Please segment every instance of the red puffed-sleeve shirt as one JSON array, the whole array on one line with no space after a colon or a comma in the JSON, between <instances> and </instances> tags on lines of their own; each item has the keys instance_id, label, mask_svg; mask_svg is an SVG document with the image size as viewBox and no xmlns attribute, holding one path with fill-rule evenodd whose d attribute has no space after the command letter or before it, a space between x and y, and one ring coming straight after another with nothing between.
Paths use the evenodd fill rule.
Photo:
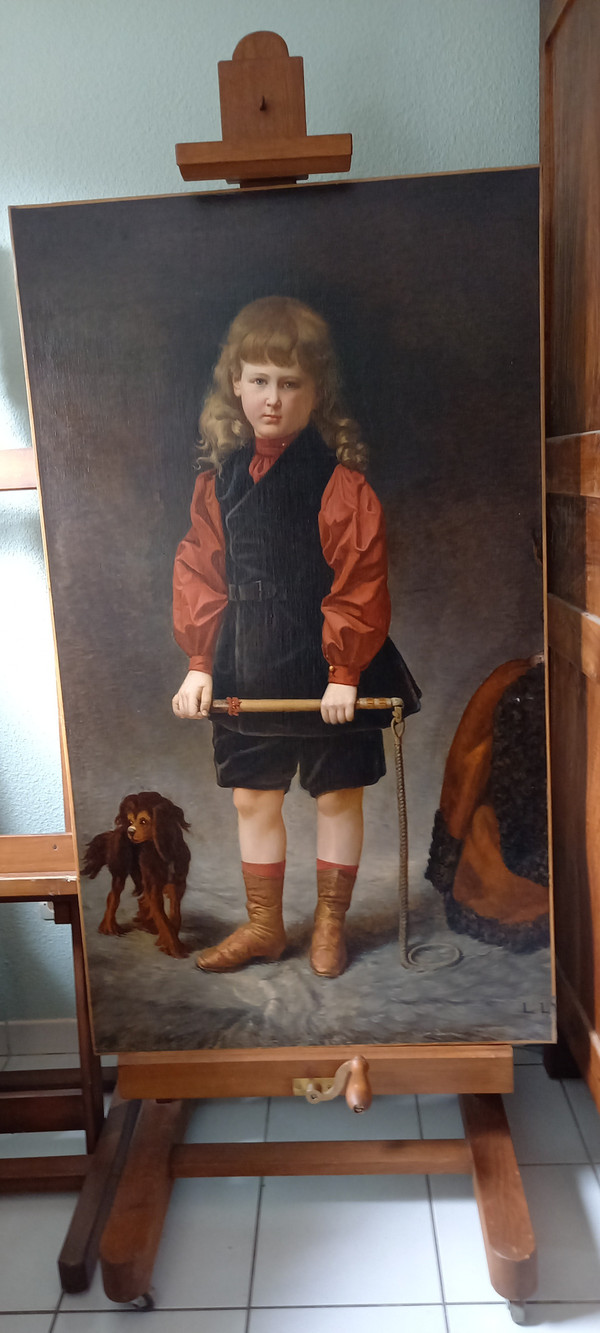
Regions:
<instances>
[{"instance_id":1,"label":"red puffed-sleeve shirt","mask_svg":"<svg viewBox=\"0 0 600 1333\"><path fill-rule=\"evenodd\" d=\"M322 649L329 668L329 682L357 685L361 673L383 645L389 629L391 611L387 582L387 556L383 513L377 497L361 473L338 464L323 493L319 518L319 533L324 557L334 574L331 590L322 603L323 622ZM228 601L225 558L225 542L220 509L215 490L215 471L198 475L191 506L191 528L177 549L174 574L174 633L177 642L190 659L190 669L211 673L214 653L222 616ZM249 471L256 485L291 440L270 441L258 439Z\"/></svg>"}]
</instances>

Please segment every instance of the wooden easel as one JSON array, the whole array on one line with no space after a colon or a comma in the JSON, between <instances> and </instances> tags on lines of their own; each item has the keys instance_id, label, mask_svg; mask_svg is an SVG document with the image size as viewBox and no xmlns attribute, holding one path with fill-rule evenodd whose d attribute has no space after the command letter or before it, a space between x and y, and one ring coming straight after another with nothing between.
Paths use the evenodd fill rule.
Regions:
<instances>
[{"instance_id":1,"label":"wooden easel","mask_svg":"<svg viewBox=\"0 0 600 1333\"><path fill-rule=\"evenodd\" d=\"M142 1108L100 1250L105 1290L110 1299L151 1309L151 1274L175 1177L332 1174L463 1173L473 1176L492 1284L509 1301L515 1322L522 1322L522 1303L534 1293L536 1282L535 1242L501 1096L513 1089L512 1048L507 1045L414 1045L210 1051L122 1055L119 1061L119 1091L124 1098L142 1098ZM254 33L239 42L232 61L219 64L223 141L177 145L177 161L185 180L226 179L247 188L268 184L293 184L310 173L348 170L352 143L350 135L306 136L302 59L289 57L285 42L274 33ZM192 1098L302 1095L327 1091L337 1074L353 1111L366 1110L372 1094L460 1093L465 1140L189 1145L180 1142ZM348 1062L353 1066L340 1077L340 1066Z\"/></svg>"}]
</instances>

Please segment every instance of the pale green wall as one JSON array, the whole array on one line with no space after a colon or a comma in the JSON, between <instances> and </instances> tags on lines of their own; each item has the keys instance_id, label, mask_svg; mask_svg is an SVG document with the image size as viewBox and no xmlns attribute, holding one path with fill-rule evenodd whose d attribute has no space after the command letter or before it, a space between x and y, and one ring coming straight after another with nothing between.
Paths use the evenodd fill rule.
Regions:
<instances>
[{"instance_id":1,"label":"pale green wall","mask_svg":"<svg viewBox=\"0 0 600 1333\"><path fill-rule=\"evenodd\" d=\"M63 200L174 192L184 189L174 162L174 142L220 138L216 61L229 58L239 38L256 29L275 29L286 39L291 54L304 56L309 133L352 131L354 139L353 177L362 177L518 165L537 161L538 0L295 0L17 0L0 0L0 191L0 448L24 446L29 439L6 206ZM4 644L0 656L0 833L58 831L62 816L51 637L35 494L0 496L0 622ZM0 1018L59 1017L74 1012L67 930L42 921L38 907L3 906L0 915Z\"/></svg>"}]
</instances>

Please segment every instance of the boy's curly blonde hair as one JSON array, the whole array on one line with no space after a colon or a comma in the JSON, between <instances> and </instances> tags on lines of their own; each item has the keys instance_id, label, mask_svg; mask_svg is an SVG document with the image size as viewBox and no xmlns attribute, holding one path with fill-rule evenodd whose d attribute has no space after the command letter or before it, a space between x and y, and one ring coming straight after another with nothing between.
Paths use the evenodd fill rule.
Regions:
<instances>
[{"instance_id":1,"label":"boy's curly blonde hair","mask_svg":"<svg viewBox=\"0 0 600 1333\"><path fill-rule=\"evenodd\" d=\"M368 454L357 424L344 413L340 399L339 375L329 329L324 319L300 301L287 297L272 296L259 299L242 308L231 324L213 375L213 383L206 396L200 418L201 464L219 468L228 455L241 447L252 438L253 433L233 388L233 381L241 376L243 362L259 365L270 362L282 368L297 362L304 372L310 375L316 385L316 403L311 419L330 449L335 452L339 462L352 469L362 471L366 469Z\"/></svg>"}]
</instances>

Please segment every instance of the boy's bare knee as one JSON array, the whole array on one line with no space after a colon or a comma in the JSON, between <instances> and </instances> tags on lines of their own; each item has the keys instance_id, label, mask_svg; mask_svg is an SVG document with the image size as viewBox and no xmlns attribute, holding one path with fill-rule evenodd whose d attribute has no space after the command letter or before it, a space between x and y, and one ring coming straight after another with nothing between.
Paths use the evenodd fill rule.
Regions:
<instances>
[{"instance_id":1,"label":"boy's bare knee","mask_svg":"<svg viewBox=\"0 0 600 1333\"><path fill-rule=\"evenodd\" d=\"M361 808L363 796L363 788L351 788L324 793L317 798L318 811L326 817L334 817L343 813L352 808Z\"/></svg>"},{"instance_id":2,"label":"boy's bare knee","mask_svg":"<svg viewBox=\"0 0 600 1333\"><path fill-rule=\"evenodd\" d=\"M262 793L251 789L235 788L233 794L233 799L234 805L238 813L243 817L249 817L255 814L258 810Z\"/></svg>"},{"instance_id":3,"label":"boy's bare knee","mask_svg":"<svg viewBox=\"0 0 600 1333\"><path fill-rule=\"evenodd\" d=\"M238 814L243 818L250 818L260 815L266 817L277 814L281 809L283 803L284 791L268 791L239 788L235 788L233 794L233 801Z\"/></svg>"}]
</instances>

